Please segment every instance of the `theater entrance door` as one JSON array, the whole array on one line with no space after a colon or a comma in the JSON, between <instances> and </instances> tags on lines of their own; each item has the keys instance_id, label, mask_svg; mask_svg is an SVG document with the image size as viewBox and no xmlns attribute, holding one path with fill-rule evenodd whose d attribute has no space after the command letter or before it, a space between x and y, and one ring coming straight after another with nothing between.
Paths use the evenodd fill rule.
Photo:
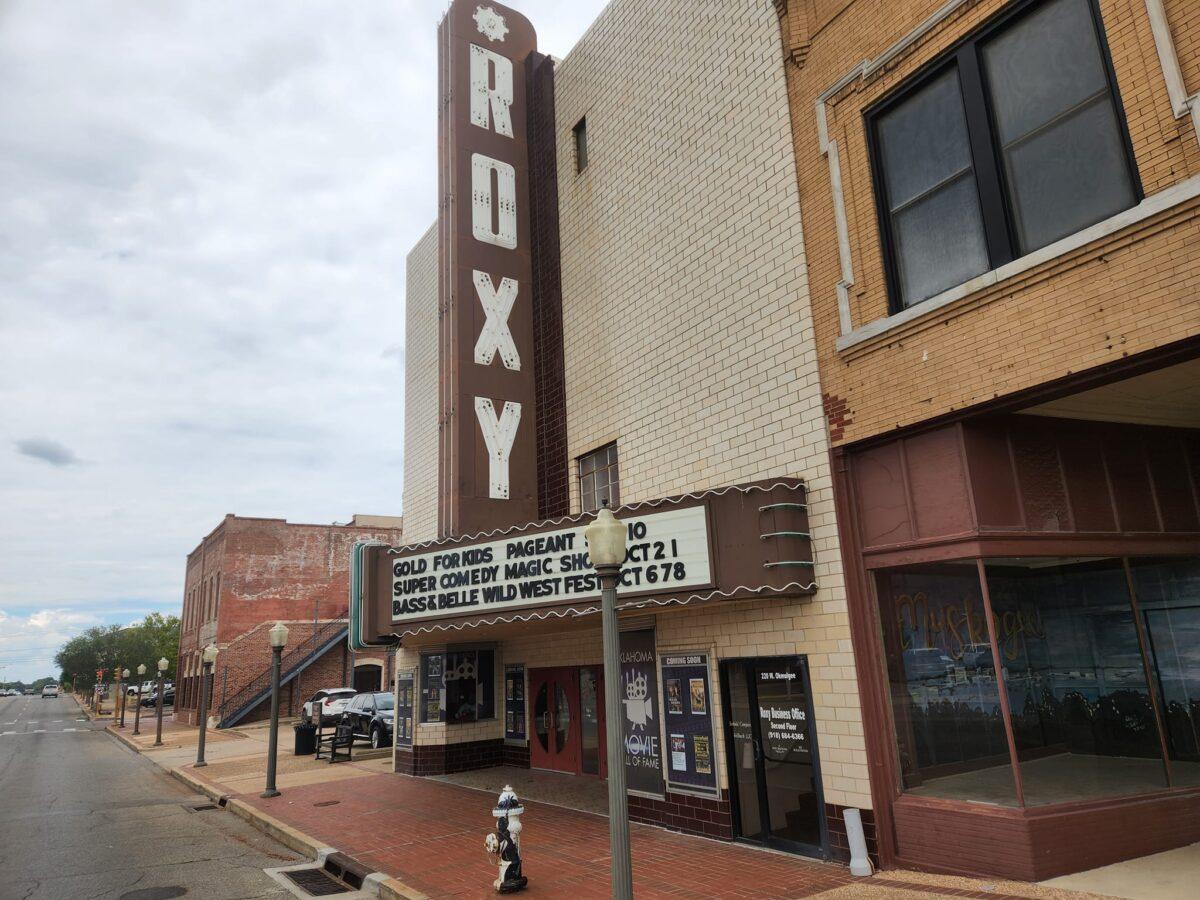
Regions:
<instances>
[{"instance_id":1,"label":"theater entrance door","mask_svg":"<svg viewBox=\"0 0 1200 900\"><path fill-rule=\"evenodd\" d=\"M597 666L533 669L529 671L532 729L530 744L530 764L532 768L604 777L606 770L604 735L605 731L602 668Z\"/></svg>"}]
</instances>

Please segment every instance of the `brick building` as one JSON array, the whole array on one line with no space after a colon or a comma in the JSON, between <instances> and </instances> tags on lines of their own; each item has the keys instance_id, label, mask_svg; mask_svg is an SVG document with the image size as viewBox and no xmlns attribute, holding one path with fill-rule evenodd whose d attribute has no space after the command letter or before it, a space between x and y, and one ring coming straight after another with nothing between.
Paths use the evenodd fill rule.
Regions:
<instances>
[{"instance_id":1,"label":"brick building","mask_svg":"<svg viewBox=\"0 0 1200 900\"><path fill-rule=\"evenodd\" d=\"M447 446L457 412L472 409L470 396L448 404L446 391L470 376L471 360L454 364L446 323L474 300L471 286L447 297L449 247L460 247L459 267L472 248L454 235L455 203L408 257L404 546L389 554L364 553L366 645L399 644L397 771L424 775L508 763L600 781L604 774L603 734L608 726L624 728L631 814L639 820L724 839L742 839L818 856L846 857L843 810L862 809L870 829L871 796L836 529L829 457L809 304L778 18L771 4L614 1L563 60L533 55L512 65L517 101L498 108L528 140L528 193L518 161L516 233L523 236L528 196L532 290L521 280L509 320L519 372L492 358L484 388L508 409L506 379L532 375L529 453L518 431L501 498L478 432L464 450ZM391 562L414 573L428 565L452 580L486 573L444 570L454 559L492 553L496 535L532 536L495 552L533 553L552 590L569 582L567 553L547 562L538 546L583 547L576 533L602 501L650 533L649 552L675 553L684 584L635 590L622 612L623 709L606 711L600 689L602 644L594 595L574 602L567 589L485 615L407 616L423 577L392 584ZM524 34L519 15L493 3L509 33L501 43L470 22L478 4L459 2L442 28L466 27L474 56L496 67ZM492 284L511 273L500 261Z\"/></svg>"},{"instance_id":2,"label":"brick building","mask_svg":"<svg viewBox=\"0 0 1200 900\"><path fill-rule=\"evenodd\" d=\"M817 354L833 452L833 478L880 856L885 864L1036 879L1200 840L1200 404L1200 5L1190 0L779 0Z\"/></svg>"},{"instance_id":3,"label":"brick building","mask_svg":"<svg viewBox=\"0 0 1200 900\"><path fill-rule=\"evenodd\" d=\"M222 726L265 718L269 713L270 628L279 620L289 625L289 644L284 652L282 708L284 715L297 715L303 700L322 687L347 686L376 690L390 682L389 662L383 653L351 654L346 643L350 548L357 540L399 541L403 532L400 518L355 516L350 525L313 525L288 523L284 520L240 517L230 514L188 555L182 615L175 716L193 725L197 722L202 670L200 654L212 642L220 649L211 686L210 717Z\"/></svg>"}]
</instances>

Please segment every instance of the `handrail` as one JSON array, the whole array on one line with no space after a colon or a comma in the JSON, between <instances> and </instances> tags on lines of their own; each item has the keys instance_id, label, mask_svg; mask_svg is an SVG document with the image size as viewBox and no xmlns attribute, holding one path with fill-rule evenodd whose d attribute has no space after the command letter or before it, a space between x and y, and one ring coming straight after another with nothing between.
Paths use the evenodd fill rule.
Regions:
<instances>
[{"instance_id":1,"label":"handrail","mask_svg":"<svg viewBox=\"0 0 1200 900\"><path fill-rule=\"evenodd\" d=\"M336 619L321 626L307 638L286 652L281 659L281 679L286 680L293 670L297 668L311 657L313 653L319 650L335 635L347 628L347 619ZM225 699L217 709L217 720L224 721L230 712L238 710L249 701L268 690L271 684L271 667L269 663L262 673L250 681L235 694Z\"/></svg>"}]
</instances>

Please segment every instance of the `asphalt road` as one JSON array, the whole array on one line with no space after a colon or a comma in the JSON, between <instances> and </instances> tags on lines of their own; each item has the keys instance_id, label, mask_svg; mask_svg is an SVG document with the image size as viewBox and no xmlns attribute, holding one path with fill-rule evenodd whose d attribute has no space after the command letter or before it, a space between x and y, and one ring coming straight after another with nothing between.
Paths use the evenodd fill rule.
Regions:
<instances>
[{"instance_id":1,"label":"asphalt road","mask_svg":"<svg viewBox=\"0 0 1200 900\"><path fill-rule=\"evenodd\" d=\"M298 861L297 855L224 810L193 811L192 807L209 803L87 721L72 698L46 699L39 697L0 698L0 899L15 900L166 900L175 896L222 900L291 896L261 870Z\"/></svg>"}]
</instances>

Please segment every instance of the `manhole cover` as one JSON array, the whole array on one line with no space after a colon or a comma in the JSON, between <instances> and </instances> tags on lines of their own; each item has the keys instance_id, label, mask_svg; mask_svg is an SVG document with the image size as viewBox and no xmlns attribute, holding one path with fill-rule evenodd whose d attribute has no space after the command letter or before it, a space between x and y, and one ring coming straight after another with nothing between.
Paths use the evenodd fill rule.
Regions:
<instances>
[{"instance_id":1,"label":"manhole cover","mask_svg":"<svg viewBox=\"0 0 1200 900\"><path fill-rule=\"evenodd\" d=\"M340 804L341 800L329 800L313 803L314 807L329 807Z\"/></svg>"},{"instance_id":2,"label":"manhole cover","mask_svg":"<svg viewBox=\"0 0 1200 900\"><path fill-rule=\"evenodd\" d=\"M125 893L120 896L120 900L168 900L186 895L188 891L185 887L176 885L153 888L141 889Z\"/></svg>"},{"instance_id":3,"label":"manhole cover","mask_svg":"<svg viewBox=\"0 0 1200 900\"><path fill-rule=\"evenodd\" d=\"M282 874L310 896L325 896L341 894L350 892L350 888L327 873L323 868L311 868L282 872Z\"/></svg>"}]
</instances>

